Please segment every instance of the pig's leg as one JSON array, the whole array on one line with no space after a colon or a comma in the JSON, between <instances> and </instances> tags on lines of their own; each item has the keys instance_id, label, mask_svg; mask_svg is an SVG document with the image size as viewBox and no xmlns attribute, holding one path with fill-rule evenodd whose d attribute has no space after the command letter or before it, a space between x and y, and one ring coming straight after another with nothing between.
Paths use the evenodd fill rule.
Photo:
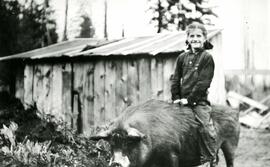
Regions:
<instances>
[{"instance_id":1,"label":"pig's leg","mask_svg":"<svg viewBox=\"0 0 270 167\"><path fill-rule=\"evenodd\" d=\"M217 150L216 157L215 159L210 162L210 167L217 167L219 162L219 150Z\"/></svg>"},{"instance_id":2,"label":"pig's leg","mask_svg":"<svg viewBox=\"0 0 270 167\"><path fill-rule=\"evenodd\" d=\"M172 152L170 157L171 161L171 167L179 167L179 160L177 155L173 153Z\"/></svg>"},{"instance_id":3,"label":"pig's leg","mask_svg":"<svg viewBox=\"0 0 270 167\"><path fill-rule=\"evenodd\" d=\"M179 162L178 157L174 152L170 150L163 152L159 152L160 150L157 152L152 152L152 153L148 158L143 165L143 167L175 167L179 167Z\"/></svg>"},{"instance_id":4,"label":"pig's leg","mask_svg":"<svg viewBox=\"0 0 270 167\"><path fill-rule=\"evenodd\" d=\"M236 146L235 146L231 143L227 141L225 141L221 146L221 148L223 152L226 162L227 167L234 167L234 158Z\"/></svg>"}]
</instances>

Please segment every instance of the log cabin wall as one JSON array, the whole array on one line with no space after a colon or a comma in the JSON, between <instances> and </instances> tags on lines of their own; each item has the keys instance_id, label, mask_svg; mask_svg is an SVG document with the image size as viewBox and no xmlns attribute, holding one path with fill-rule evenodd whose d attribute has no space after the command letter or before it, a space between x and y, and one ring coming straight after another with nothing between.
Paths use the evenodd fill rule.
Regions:
<instances>
[{"instance_id":1,"label":"log cabin wall","mask_svg":"<svg viewBox=\"0 0 270 167\"><path fill-rule=\"evenodd\" d=\"M173 73L174 67L174 62L177 56L176 54L175 56L157 57L151 57L147 56L138 58L134 57L130 58L100 58L96 60L82 62L80 61L73 63L74 78L73 83L73 115L76 115L73 119L73 127L82 132L87 133L91 127L103 124L111 120L120 114L126 107L140 103L152 98L169 101L170 99L170 78Z\"/></svg>"},{"instance_id":2,"label":"log cabin wall","mask_svg":"<svg viewBox=\"0 0 270 167\"><path fill-rule=\"evenodd\" d=\"M80 61L76 61L72 63L61 63L51 64L47 63L29 64L25 65L23 85L21 79L16 81L18 86L16 91L17 97L24 101L26 107L35 104L39 110L70 122L72 127L77 128L82 128L85 133L90 127L102 124L111 120L122 112L127 106L134 105L152 98L163 100L170 100L170 78L173 73L174 68L174 64L177 54L173 56L155 57L146 56L138 58L134 57L130 58L101 58L96 60ZM24 96L21 95L23 90ZM80 119L80 123L76 122Z\"/></svg>"},{"instance_id":3,"label":"log cabin wall","mask_svg":"<svg viewBox=\"0 0 270 167\"><path fill-rule=\"evenodd\" d=\"M72 88L71 81L71 63L30 63L25 65L24 71L24 75L23 86L16 90L16 94L20 95L16 98L20 98L24 103L25 109L33 105L36 105L39 111L49 114L53 115L57 118L65 120L67 116L71 116L71 93ZM21 89L23 88L24 96L20 96ZM15 85L22 85L18 79ZM20 79L20 76L16 77Z\"/></svg>"}]
</instances>

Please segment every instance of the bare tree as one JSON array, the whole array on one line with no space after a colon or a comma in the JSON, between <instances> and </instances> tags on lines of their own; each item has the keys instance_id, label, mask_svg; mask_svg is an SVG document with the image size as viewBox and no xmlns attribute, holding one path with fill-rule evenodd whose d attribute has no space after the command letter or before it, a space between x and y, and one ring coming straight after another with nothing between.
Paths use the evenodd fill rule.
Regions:
<instances>
[{"instance_id":1,"label":"bare tree","mask_svg":"<svg viewBox=\"0 0 270 167\"><path fill-rule=\"evenodd\" d=\"M68 39L67 36L67 22L68 12L69 0L64 1L66 2L65 5L65 17L64 28L63 37L62 41L66 41Z\"/></svg>"},{"instance_id":2,"label":"bare tree","mask_svg":"<svg viewBox=\"0 0 270 167\"><path fill-rule=\"evenodd\" d=\"M108 8L107 4L107 0L104 0L104 11L105 9L104 14L104 38L107 39L108 38L107 25L107 8Z\"/></svg>"},{"instance_id":3,"label":"bare tree","mask_svg":"<svg viewBox=\"0 0 270 167\"><path fill-rule=\"evenodd\" d=\"M203 23L207 21L211 24L211 20L205 20L203 16L210 15L214 16L218 16L213 12L211 7L204 6L203 4L207 3L209 1L205 0L190 0L186 1L180 0L150 0L148 1L152 2L150 7L149 8L153 13L152 22L156 23L157 31L158 32L162 32L160 31L170 29L169 25L175 27L179 30L180 29L184 30L188 24L189 24L194 21L200 22Z\"/></svg>"}]
</instances>

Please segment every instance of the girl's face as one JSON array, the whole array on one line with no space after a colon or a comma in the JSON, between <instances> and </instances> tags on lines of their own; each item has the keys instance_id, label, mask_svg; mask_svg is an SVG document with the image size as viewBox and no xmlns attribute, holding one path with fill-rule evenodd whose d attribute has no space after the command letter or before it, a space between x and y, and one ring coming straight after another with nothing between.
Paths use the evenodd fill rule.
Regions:
<instances>
[{"instance_id":1,"label":"girl's face","mask_svg":"<svg viewBox=\"0 0 270 167\"><path fill-rule=\"evenodd\" d=\"M205 38L201 29L196 28L196 29L191 30L188 35L187 38L188 43L189 43L193 50L195 50L203 47L203 45L206 39Z\"/></svg>"}]
</instances>

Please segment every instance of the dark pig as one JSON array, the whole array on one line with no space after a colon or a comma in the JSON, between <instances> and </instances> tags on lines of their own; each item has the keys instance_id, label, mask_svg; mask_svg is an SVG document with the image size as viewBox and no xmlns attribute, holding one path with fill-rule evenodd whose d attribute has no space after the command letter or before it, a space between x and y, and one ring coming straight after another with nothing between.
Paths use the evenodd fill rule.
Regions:
<instances>
[{"instance_id":1,"label":"dark pig","mask_svg":"<svg viewBox=\"0 0 270 167\"><path fill-rule=\"evenodd\" d=\"M173 104L157 100L150 100L142 104L135 106L128 107L124 112L109 125L107 129L100 132L95 136L90 137L96 140L103 139L107 140L111 145L113 158L111 158L109 166L116 167L188 167L200 165L198 141L199 136L198 131L199 124L195 121L195 115L189 111L186 111L177 104ZM240 127L238 120L238 112L227 107L214 105L213 108L212 116L218 135L217 150L221 148L225 156L227 167L233 167L234 156L237 145L238 144Z\"/></svg>"}]
</instances>

